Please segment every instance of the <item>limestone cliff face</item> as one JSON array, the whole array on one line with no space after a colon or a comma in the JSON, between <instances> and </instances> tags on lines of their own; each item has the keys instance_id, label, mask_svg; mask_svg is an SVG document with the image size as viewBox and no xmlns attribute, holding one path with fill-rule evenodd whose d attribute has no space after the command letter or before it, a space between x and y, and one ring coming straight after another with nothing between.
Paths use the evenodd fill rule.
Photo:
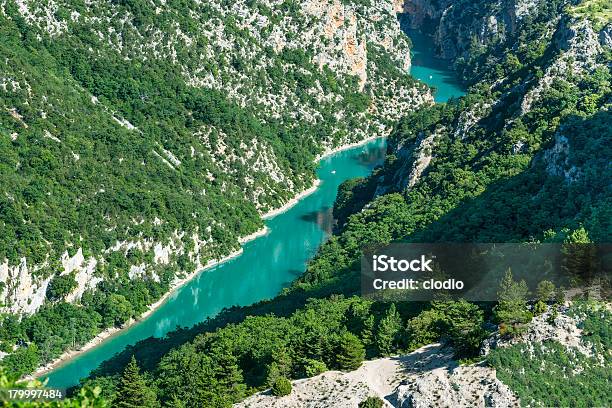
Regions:
<instances>
[{"instance_id":1,"label":"limestone cliff face","mask_svg":"<svg viewBox=\"0 0 612 408\"><path fill-rule=\"evenodd\" d=\"M377 177L373 198L393 191L410 192L431 170L436 171L446 161L463 160L446 156L437 148L438 140L465 144L484 135L488 138L500 133L509 132L519 135L515 128L531 121L533 112L548 111L546 97L555 94L555 86L562 84L572 89L580 88L581 84L609 69L609 40L610 26L598 26L587 18L560 10L552 11L539 2L526 1L480 2L471 6L456 0L436 1L408 0L400 4L413 28L432 35L442 56L450 58L449 63L470 60L469 68L472 81L484 90L467 97L453 115L453 119L441 125L432 122L425 131L412 131L416 123L397 126L403 136L396 139L394 133L389 140L389 151L395 158ZM580 180L585 174L578 163L569 162L568 157L572 155L571 135L561 126L542 152L533 157L533 165L542 161L548 175L562 177L568 184ZM515 68L508 68L507 59L514 52L526 46L520 37L531 31L534 20L540 28L538 34L539 57L536 62L518 61ZM516 155L531 154L542 146L530 141L528 131L515 139L502 154ZM608 112L607 102L603 100L591 108ZM494 149L481 152L482 157L487 157ZM465 160L464 165L468 168L474 164ZM474 50L477 58L470 59Z\"/></svg>"},{"instance_id":2,"label":"limestone cliff face","mask_svg":"<svg viewBox=\"0 0 612 408\"><path fill-rule=\"evenodd\" d=\"M515 32L517 26L525 16L537 6L540 0L500 0L492 2L482 2L478 3L453 0L442 0L435 2L424 0L406 0L403 4L403 10L409 17L411 27L415 29L422 29L432 35L437 45L436 53L442 58L453 59L465 55L473 41L485 45L497 39L502 39L507 35Z\"/></svg>"}]
</instances>

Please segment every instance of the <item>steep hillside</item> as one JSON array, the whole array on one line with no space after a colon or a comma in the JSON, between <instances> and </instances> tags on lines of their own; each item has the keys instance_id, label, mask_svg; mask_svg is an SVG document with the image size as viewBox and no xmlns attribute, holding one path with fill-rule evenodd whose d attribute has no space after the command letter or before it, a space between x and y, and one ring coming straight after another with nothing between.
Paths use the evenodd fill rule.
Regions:
<instances>
[{"instance_id":1,"label":"steep hillside","mask_svg":"<svg viewBox=\"0 0 612 408\"><path fill-rule=\"evenodd\" d=\"M484 367L462 367L450 373L445 369L417 373L399 387L395 398L406 406L428 406L446 401L450 407L466 401L502 406L515 404L518 397L535 405L551 406L560 403L602 405L608 393L605 381L596 380L609 365L608 315L596 311L608 306L597 304L587 319L575 324L591 327L581 340L575 327L567 330L568 310L562 288L530 292L508 274L498 292L512 291L512 300L493 305L454 301L388 304L358 297L361 248L402 239L417 242L609 242L611 237L610 102L610 50L605 27L584 15L577 15L564 3L535 3L506 35L497 34L476 53L472 50L454 60L459 69L477 74L466 79L474 84L467 96L447 104L424 107L402 118L391 133L386 163L369 178L349 181L341 187L334 209L339 224L335 235L320 249L303 276L287 291L273 300L248 307L229 310L191 330L177 331L167 339L143 341L102 366L87 385L101 385L112 399L120 372L131 355L136 355L161 401L185 400L188 405L224 406L271 387L278 396L288 391L287 379L298 379L289 395L278 398L261 393L246 400L243 406L306 402L312 406L332 406L337 396L339 404L377 393L376 386L365 381L368 364L352 374L324 373L329 370L350 371L357 369L363 359L408 352L439 340L454 348L453 357L466 364L478 359L482 342L491 337L522 339L523 344L492 352ZM483 0L468 8L458 22L490 20L499 10ZM581 368L557 380L543 381L539 366L563 371L563 361ZM517 358L526 348L534 351L528 362ZM519 13L523 3L509 2L511 14ZM588 351L586 359L575 356L574 346ZM571 288L573 296L592 296L580 288ZM437 31L438 20L433 19L422 26ZM480 29L470 25L462 29L468 37ZM589 381L589 391L584 393L579 381ZM207 393L192 392L204 383ZM608 300L609 286L599 292ZM399 380L392 375L388 379L395 385ZM188 378L181 374L187 371L195 373ZM557 345L558 340L573 342Z\"/></svg>"},{"instance_id":2,"label":"steep hillside","mask_svg":"<svg viewBox=\"0 0 612 408\"><path fill-rule=\"evenodd\" d=\"M408 77L409 51L390 2L310 1L257 2L141 1L8 1L0 3L0 106L1 191L0 196L0 297L7 320L3 327L2 350L11 351L16 344L31 344L32 361L47 362L68 347L81 345L105 327L118 326L142 313L183 277L241 248L238 240L262 228L261 214L276 208L313 184L315 156L342 145L386 134L400 114L432 100L427 88ZM17 323L17 316L38 313Z\"/></svg>"},{"instance_id":3,"label":"steep hillside","mask_svg":"<svg viewBox=\"0 0 612 408\"><path fill-rule=\"evenodd\" d=\"M496 2L452 0L429 2L408 1L395 7L406 11L413 27L436 35L441 54L451 59L471 87L467 96L442 105L425 106L400 118L390 136L386 163L369 178L349 181L341 187L334 209L339 224L335 235L322 246L302 277L275 299L244 308L232 308L190 330L179 330L165 338L143 341L101 366L84 387L100 386L109 401L124 398L120 378L133 355L145 372L143 381L161 403L179 406L229 406L270 387L278 398L258 395L244 403L261 401L270 405L300 397L316 406L330 406L332 394L352 401L402 381L392 375L388 384L363 385L370 362L360 369L363 360L408 353L439 340L452 348L452 359L465 364L450 374L445 368L405 375L406 383L398 386L394 401L409 406L430 406L445 398L450 407L466 401L470 403L514 404L517 398L531 405L609 405L608 387L610 345L609 286L598 287L602 302L567 309L566 291L554 287L532 293L508 273L499 288L500 300L497 305L450 301L384 303L357 296L360 292L360 257L363 246L402 240L417 242L561 242L569 244L610 241L612 229L611 128L610 107L612 102L610 26L600 12L567 2L511 1ZM485 367L468 365L482 358L480 350L483 343L498 346L486 356ZM594 296L578 286L569 293L576 297ZM558 375L544 379L542 367ZM339 385L351 386L354 393L344 393ZM292 395L290 380L299 380ZM309 382L322 396L307 390ZM444 39L455 42L443 46Z\"/></svg>"},{"instance_id":4,"label":"steep hillside","mask_svg":"<svg viewBox=\"0 0 612 408\"><path fill-rule=\"evenodd\" d=\"M580 302L567 307L560 307L560 313L549 311L536 318L528 325L524 334L509 341L495 336L484 342L482 351L487 360L473 364L463 364L453 359L453 350L440 344L427 345L408 354L366 361L357 370L348 372L330 371L313 377L293 381L291 395L276 397L267 390L246 399L235 406L244 408L283 407L355 407L368 397L377 397L390 407L411 408L480 406L497 407L540 406L542 400L548 400L546 406L605 406L609 399L605 392L606 368L610 365L608 349L601 336L610 328L612 323L610 311L598 304ZM571 382L581 382L582 387L572 387ZM563 376L568 371L571 376Z\"/></svg>"},{"instance_id":5,"label":"steep hillside","mask_svg":"<svg viewBox=\"0 0 612 408\"><path fill-rule=\"evenodd\" d=\"M385 168L361 184L349 183L340 190L352 199L339 202L334 211L343 223L350 214L367 205L367 209L355 215L355 222L347 224L344 234L349 234L354 223L360 224L379 212L376 208L392 201L400 207L396 222L399 235L426 242L438 240L496 242L536 239L548 239L566 229L575 229L583 224L594 241L607 242L610 236L610 131L610 47L587 19L573 17L563 12L563 4L555 12L546 5L530 13L529 19L515 29L514 35L499 40L479 56L468 59L477 72L482 61L489 61L497 69L486 69L487 79L481 79L462 100L446 105L426 108L401 119L390 138L389 154Z\"/></svg>"}]
</instances>

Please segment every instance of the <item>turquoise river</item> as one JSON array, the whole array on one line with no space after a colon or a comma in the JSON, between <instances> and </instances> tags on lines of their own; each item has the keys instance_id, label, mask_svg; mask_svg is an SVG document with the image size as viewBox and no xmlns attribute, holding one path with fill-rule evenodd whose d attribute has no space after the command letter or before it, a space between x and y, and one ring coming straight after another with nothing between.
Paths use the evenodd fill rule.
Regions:
<instances>
[{"instance_id":1,"label":"turquoise river","mask_svg":"<svg viewBox=\"0 0 612 408\"><path fill-rule=\"evenodd\" d=\"M339 184L348 179L368 175L374 167L382 163L386 146L385 139L377 139L362 146L339 152L321 160L318 173L321 184L317 190L300 201L287 211L265 221L270 233L245 244L243 254L197 275L190 281L178 289L158 308L146 318L108 338L98 345L70 359L48 374L49 386L68 387L76 384L94 368L126 347L151 336L162 337L179 326L190 327L230 306L252 304L263 299L272 298L305 270L306 263L330 234L333 221L331 211ZM463 92L456 82L446 63L429 55L433 47L430 40L413 32L407 32L413 39L413 64L411 74L436 89L435 102L443 102L453 96L461 96Z\"/></svg>"}]
</instances>

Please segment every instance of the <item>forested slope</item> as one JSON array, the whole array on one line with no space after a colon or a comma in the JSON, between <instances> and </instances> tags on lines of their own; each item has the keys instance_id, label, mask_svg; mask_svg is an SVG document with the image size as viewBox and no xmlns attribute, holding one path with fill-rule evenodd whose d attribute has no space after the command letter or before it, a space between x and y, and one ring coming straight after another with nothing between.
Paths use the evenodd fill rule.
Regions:
<instances>
[{"instance_id":1,"label":"forested slope","mask_svg":"<svg viewBox=\"0 0 612 408\"><path fill-rule=\"evenodd\" d=\"M239 239L263 227L261 216L313 184L316 156L335 147L386 134L400 113L432 100L427 88L408 77L409 41L401 34L391 2L289 1L278 2L174 1L8 1L0 3L0 180L0 298L4 315L0 333L2 351L13 353L17 372L26 372L85 342L106 327L119 326L143 313L148 306L167 292L175 281L240 248Z\"/></svg>"},{"instance_id":2,"label":"forested slope","mask_svg":"<svg viewBox=\"0 0 612 408\"><path fill-rule=\"evenodd\" d=\"M410 350L440 340L453 347L457 358L475 359L483 341L492 334L515 339L520 345L494 351L487 360L525 403L552 406L562 404L606 405L609 401L606 381L596 380L609 365L609 313L603 311L601 303L568 308L561 290L544 282L532 293L508 274L500 286L500 304L474 304L463 301L436 301L429 303L380 303L358 297L360 249L369 243L385 243L402 239L417 242L548 242L581 243L610 241L611 197L610 163L612 140L610 112L611 92L609 26L604 26L596 15L578 13L566 2L532 2L528 13L518 13L525 3L513 2L501 12L493 3L483 1L463 10L460 20L466 37L473 35L472 47L452 56L459 69L477 74L466 76L466 81L473 84L467 96L443 105L430 106L406 115L393 129L386 164L367 179L347 182L341 189L333 212L339 220L338 232L321 248L302 277L287 291L271 301L249 307L230 310L192 330L179 331L165 340L144 341L103 366L89 384L100 384L110 398L122 399L121 393L113 394L113 389L130 354L136 354L161 402L225 407L251 393L270 387L279 391L286 378L310 377L329 369L352 370L366 357L384 356ZM568 361L575 351L557 342L540 344L528 362L517 359L523 347L532 348L534 340L521 340L535 314L555 329L559 315L578 315L588 353ZM436 30L446 7L465 5L465 1L436 2L428 26ZM481 26L502 12L512 24L499 25L485 37L477 37ZM548 366L557 371L565 364L574 364L567 378L543 378L537 367ZM580 385L580 381L589 381L588 393ZM183 340L188 343L161 354ZM419 11L408 7L407 13Z\"/></svg>"},{"instance_id":3,"label":"forested slope","mask_svg":"<svg viewBox=\"0 0 612 408\"><path fill-rule=\"evenodd\" d=\"M490 350L486 362L526 405L609 405L608 385L610 315L602 302L566 305L563 292L544 282L533 294L508 274L500 287L500 304L475 304L464 301L434 301L430 303L381 303L355 296L359 293L359 258L362 245L403 240L422 242L562 242L573 244L610 241L611 200L610 153L612 134L610 128L610 25L602 24L601 13L594 9L590 13L565 2L509 1L501 8L492 2L449 1L427 2L407 1L404 8L410 15L424 17L413 21L417 28L429 27L439 45L453 37L449 28L458 28L469 41L459 44L448 54L471 87L466 97L406 114L392 130L386 164L367 179L348 182L341 189L333 212L339 220L338 232L321 248L302 277L277 298L253 306L228 310L192 329L176 331L166 339L148 339L104 364L87 383L87 387L99 385L105 398L116 404L129 397L124 384L145 384L141 398L175 406L228 406L255 392L272 387L280 395L287 391L287 379L310 377L330 369L353 370L365 359L402 353L439 340L452 347L456 358L468 362L478 359L483 340L509 339L510 346ZM572 315L579 327L579 351L554 339L529 339L534 324L554 329ZM134 377L133 354L144 373ZM541 366L566 376L543 376ZM533 350L526 359L523 350Z\"/></svg>"}]
</instances>

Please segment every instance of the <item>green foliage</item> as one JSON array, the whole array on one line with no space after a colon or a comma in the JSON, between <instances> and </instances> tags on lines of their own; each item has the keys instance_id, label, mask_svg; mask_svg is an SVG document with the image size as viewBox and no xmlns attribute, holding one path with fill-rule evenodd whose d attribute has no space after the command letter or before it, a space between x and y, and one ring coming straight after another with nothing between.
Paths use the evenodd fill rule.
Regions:
<instances>
[{"instance_id":1,"label":"green foliage","mask_svg":"<svg viewBox=\"0 0 612 408\"><path fill-rule=\"evenodd\" d=\"M551 302L554 298L556 291L555 285L551 282L547 280L542 280L538 285L536 291L536 300L545 303Z\"/></svg>"},{"instance_id":2,"label":"green foliage","mask_svg":"<svg viewBox=\"0 0 612 408\"><path fill-rule=\"evenodd\" d=\"M583 79L563 78L553 82L526 114L520 112L522 96L517 89L537 77L544 61L553 51L548 33L560 6L555 0L518 27L512 54L504 62L506 48L486 47L465 65L465 75L484 78L466 97L443 105L428 106L409 114L397 124L389 139L389 155L383 168L377 170L371 178L344 183L333 210L341 220L339 230L320 248L304 275L279 297L253 307L228 311L221 320L190 341L164 356L154 369L163 403L179 399L191 405L213 406L234 403L242 393L228 384L239 384L254 391L266 388L269 378L299 378L313 373L312 361L323 362L328 369L340 368L336 356L339 339L356 337L370 357L392 354L442 340L455 347L458 357L472 358L487 333L482 329L491 309L463 301L389 306L350 296L359 293L359 260L363 246L405 240L412 242L523 242L551 238L545 231L551 231L562 241L563 230L579 239L582 233L571 233L582 227L594 242L608 242L611 233L609 160L610 154L610 113L603 108L610 97L610 74L604 68ZM524 284L514 281L509 272L502 284L492 318L499 322L503 333L514 333L532 318L527 306L528 292ZM582 178L572 182L549 172L543 158L543 150L551 148L559 131L568 139L569 147L564 169L578 168ZM414 163L419 136L436 133L433 158L419 179L409 188L401 187ZM502 359L498 369L516 378L520 372L519 352L514 363ZM480 119L457 137L457 123L464 123L466 113L473 113ZM223 366L211 352L213 344L223 341L224 360L231 363ZM490 84L501 79L509 74L507 81L492 89ZM606 385L598 380L594 384L600 394ZM229 381L218 372L229 366ZM196 373L190 379L180 375L187 371ZM387 192L374 198L375 191Z\"/></svg>"},{"instance_id":3,"label":"green foliage","mask_svg":"<svg viewBox=\"0 0 612 408\"><path fill-rule=\"evenodd\" d=\"M275 382L278 378L283 377L289 376L291 372L292 366L292 361L291 357L287 351L285 347L280 347L272 351L271 357L272 361L268 367L268 373L266 379L267 385L271 387Z\"/></svg>"},{"instance_id":4,"label":"green foliage","mask_svg":"<svg viewBox=\"0 0 612 408\"><path fill-rule=\"evenodd\" d=\"M132 315L132 308L131 304L124 296L116 294L110 294L106 299L102 307L102 314L105 326L119 326L127 321Z\"/></svg>"},{"instance_id":5,"label":"green foliage","mask_svg":"<svg viewBox=\"0 0 612 408\"><path fill-rule=\"evenodd\" d=\"M274 383L271 390L274 396L279 397L285 396L290 394L292 390L292 384L287 378L283 377L279 377Z\"/></svg>"},{"instance_id":6,"label":"green foliage","mask_svg":"<svg viewBox=\"0 0 612 408\"><path fill-rule=\"evenodd\" d=\"M454 347L457 358L470 358L478 354L479 348L487 333L482 327L484 322L484 313L479 307L464 300L458 301L435 301L431 303L431 308L427 309L408 321L406 332L409 349L414 349L435 342L441 338L446 340Z\"/></svg>"},{"instance_id":7,"label":"green foliage","mask_svg":"<svg viewBox=\"0 0 612 408\"><path fill-rule=\"evenodd\" d=\"M359 403L358 408L382 408L384 403L379 397L373 396L369 396L364 400Z\"/></svg>"},{"instance_id":8,"label":"green foliage","mask_svg":"<svg viewBox=\"0 0 612 408\"><path fill-rule=\"evenodd\" d=\"M399 314L396 310L395 304L391 304L385 315L379 323L376 335L376 344L378 349L381 354L387 356L392 354L396 350L399 340L399 336L403 325L402 320Z\"/></svg>"},{"instance_id":9,"label":"green foliage","mask_svg":"<svg viewBox=\"0 0 612 408\"><path fill-rule=\"evenodd\" d=\"M547 309L547 307L545 303L541 301L537 301L533 309L533 313L535 316L543 314Z\"/></svg>"},{"instance_id":10,"label":"green foliage","mask_svg":"<svg viewBox=\"0 0 612 408\"><path fill-rule=\"evenodd\" d=\"M101 392L100 388L83 387L74 395L69 398L50 400L48 402L28 401L18 401L0 400L0 407L5 408L101 408L109 408L112 406L109 401L101 397ZM16 390L39 389L45 385L37 380L32 380L16 382L7 375L4 367L0 366L0 388L4 393L8 390Z\"/></svg>"},{"instance_id":11,"label":"green foliage","mask_svg":"<svg viewBox=\"0 0 612 408\"><path fill-rule=\"evenodd\" d=\"M305 373L307 377L312 377L320 374L328 370L328 369L324 362L316 360L308 359L305 363L304 367Z\"/></svg>"},{"instance_id":12,"label":"green foliage","mask_svg":"<svg viewBox=\"0 0 612 408\"><path fill-rule=\"evenodd\" d=\"M285 47L278 51L267 45L271 29L291 21L291 30L282 29L289 44L296 32L309 30L315 21L294 1L267 5L249 0L247 10L264 14L269 22L256 36L242 26L230 1L219 3L176 1L160 7L138 0L120 0L108 2L64 2L51 12L61 32L51 35L39 20L24 19L13 1L0 6L0 68L4 82L0 89L0 254L14 267L24 256L37 279L55 275L49 286L48 299L59 304L46 306L41 318L26 319L16 332L25 334L23 342L36 342L42 351L41 363L82 342L69 333L71 321L91 338L102 330L139 315L164 294L177 274L194 270L197 256L202 264L237 250L240 238L264 226L259 214L286 203L294 194L310 186L315 177L315 158L327 144L354 142L371 132L372 121L389 126L389 113L373 114L370 108L405 86L412 88L415 82L400 66L397 58L378 44L368 45L368 63L380 67L380 76L394 83L393 89L373 87L360 92L357 78L314 63L314 51L309 43ZM92 256L99 262L93 275L102 280L94 294L84 295L80 314L60 304L76 283L59 268L35 268L48 260L57 262L67 250L71 257L80 247L87 263ZM171 255L167 266L154 261L154 249L109 250L121 242L154 242L166 245L171 238L184 253ZM230 49L212 40L209 24L225 27L222 41L232 43ZM279 182L268 170L253 171L264 162L272 164L285 181ZM3 350L18 344L8 332L0 338ZM130 266L146 264L144 276L130 276ZM194 234L208 243L191 255ZM38 2L28 10L44 14L49 4ZM229 93L218 88L236 83L238 77L242 82ZM288 98L282 106L268 101L279 97ZM304 114L297 118L291 106L301 106ZM402 49L406 43L397 37Z\"/></svg>"},{"instance_id":13,"label":"green foliage","mask_svg":"<svg viewBox=\"0 0 612 408\"><path fill-rule=\"evenodd\" d=\"M314 374L327 367L350 369L363 359L366 347L369 356L389 355L442 339L454 346L459 356L473 356L483 336L484 310L465 301L389 306L350 296L358 293L359 257L363 246L405 239L411 242L516 242L546 239L550 230L559 239L565 229L570 243L610 241L610 111L604 108L611 95L609 69L598 68L586 78L557 78L526 113L521 112L522 93L542 74L547 58L555 52L549 33L562 3L557 0L538 6L513 33L509 33L510 43L484 45L475 40L468 59L456 62L465 80L476 84L465 98L441 105L427 106L409 114L397 124L389 139L390 153L383 168L367 179L344 183L334 209L342 227L318 252L305 273L292 287L270 302L224 312L223 317L198 331L176 334L182 342L150 366L161 403L179 406L228 407L250 393L288 379ZM317 150L311 138L259 121L256 114L227 101L222 94L184 88L169 65L143 68L121 59L90 63L78 47L73 51L59 40L55 54L66 53L65 65L84 88L121 108L121 112L144 132L139 136L109 125L100 147L89 152L95 158L113 147L127 157L130 170L143 160L154 164L147 148L168 142L180 150L186 146L162 138L168 129L199 149L190 132L202 125L224 126L233 142L240 143L242 134L262 134L274 147L274 152L284 159L284 173L312 174L310 160ZM118 231L88 230L83 240L98 250L126 237L128 214L162 215L169 223L158 229L148 223L131 229L163 235L176 228L205 228L211 220L221 220L237 228L213 231L220 244L215 253L231 248L237 235L259 226L254 208L245 204L233 179L215 172L217 183L202 185L204 171L174 174L166 165L153 165L132 182L120 165L114 175L120 182L118 191L100 196L94 206L75 209L108 228L93 209L103 208L118 220ZM519 346L494 351L490 359L504 382L517 390L523 401L539 400L546 405L610 405L602 397L608 388L609 372L550 343L537 351L532 361L524 362L527 351ZM514 333L532 318L527 308L527 287L506 274L494 313L503 333ZM12 260L28 250L43 255L38 233L19 224L28 207L15 207L11 201L0 197L1 216L8 227L7 241L19 236L29 237L27 248L8 249ZM94 332L103 316L116 324L128 315L105 307L112 293L146 299L142 286L119 293L122 282L104 289L101 299L85 299L86 312L98 317ZM413 166L420 137L436 133L432 161L414 185L405 189L406 170ZM45 175L60 168L53 146L23 145L34 150L25 162L32 174ZM542 151L555 145L555 135L567 136L569 148L559 174L550 173ZM41 343L51 337L51 317L26 319L23 332ZM584 334L592 337L600 352L610 337L607 327L588 317L584 322ZM38 209L47 179L31 180L24 186L23 201ZM295 83L309 84L314 78L285 72L276 64L269 68L273 86L279 86L282 75L291 76ZM358 111L370 101L349 86L345 92L347 108ZM195 191L207 187L206 197L195 200L166 187L184 185ZM368 46L368 56L383 62L379 68L395 79L389 58ZM286 50L281 58L294 64L306 64L308 53ZM324 66L320 79L324 88L344 87ZM0 146L11 167L23 160L8 148L8 137ZM77 313L60 302L42 315L56 316ZM107 275L126 269L124 260L111 258ZM480 119L468 129L455 133L467 114ZM575 167L581 176L570 182L562 174ZM120 142L134 138L147 149L135 149ZM214 169L207 160L196 159L195 169ZM574 365L587 368L582 374L567 373L565 367ZM454 7L453 13L473 12L474 7ZM159 196L140 189L145 180ZM219 185L227 181L230 190L220 195ZM64 229L49 225L54 234L61 237ZM63 322L61 339L69 337ZM76 128L70 133L76 135L87 130ZM234 62L237 69L246 69L240 61ZM147 291L159 290L158 286L146 286ZM204 218L191 219L193 211ZM542 372L542 360L550 370ZM388 192L374 198L375 191ZM228 31L237 28L228 22ZM161 282L170 282L172 273ZM147 15L144 7L137 13Z\"/></svg>"},{"instance_id":14,"label":"green foliage","mask_svg":"<svg viewBox=\"0 0 612 408\"><path fill-rule=\"evenodd\" d=\"M498 292L498 304L494 309L494 314L497 321L500 325L500 334L516 335L523 329L525 324L531 321L532 316L527 307L528 289L525 281L517 282L512 279L512 272L508 269L501 283Z\"/></svg>"},{"instance_id":15,"label":"green foliage","mask_svg":"<svg viewBox=\"0 0 612 408\"><path fill-rule=\"evenodd\" d=\"M336 350L336 365L342 370L352 371L360 367L365 357L365 348L359 339L353 334L349 332L342 333L337 341Z\"/></svg>"},{"instance_id":16,"label":"green foliage","mask_svg":"<svg viewBox=\"0 0 612 408\"><path fill-rule=\"evenodd\" d=\"M120 408L136 408L149 407L154 408L159 406L155 393L149 388L144 378L141 376L139 368L134 357L132 357L131 361L126 367L120 379L116 389L115 397L113 401L113 406Z\"/></svg>"},{"instance_id":17,"label":"green foliage","mask_svg":"<svg viewBox=\"0 0 612 408\"><path fill-rule=\"evenodd\" d=\"M520 344L493 350L486 360L496 369L498 378L507 385L524 401L534 401L534 405L551 406L574 406L579 407L606 406L610 404L609 383L612 379L610 368L610 356L612 316L603 304L578 302L572 306L571 312L582 321L583 333L585 344L590 344L596 355L590 357L552 341L547 341L541 344Z\"/></svg>"},{"instance_id":18,"label":"green foliage","mask_svg":"<svg viewBox=\"0 0 612 408\"><path fill-rule=\"evenodd\" d=\"M583 0L572 4L574 5L569 7L569 11L573 16L580 17L586 17L594 23L594 29L598 31L601 29L612 20L612 5L606 0Z\"/></svg>"},{"instance_id":19,"label":"green foliage","mask_svg":"<svg viewBox=\"0 0 612 408\"><path fill-rule=\"evenodd\" d=\"M53 277L49 284L47 288L46 295L47 299L54 301L61 300L74 289L77 287L77 283L75 280L75 272L65 275L57 275Z\"/></svg>"},{"instance_id":20,"label":"green foliage","mask_svg":"<svg viewBox=\"0 0 612 408\"><path fill-rule=\"evenodd\" d=\"M40 357L39 356L40 353L36 344L25 347L20 347L14 352L3 358L1 362L2 365L5 369L10 379L15 380L19 379L23 375L32 372L38 365Z\"/></svg>"}]
</instances>

